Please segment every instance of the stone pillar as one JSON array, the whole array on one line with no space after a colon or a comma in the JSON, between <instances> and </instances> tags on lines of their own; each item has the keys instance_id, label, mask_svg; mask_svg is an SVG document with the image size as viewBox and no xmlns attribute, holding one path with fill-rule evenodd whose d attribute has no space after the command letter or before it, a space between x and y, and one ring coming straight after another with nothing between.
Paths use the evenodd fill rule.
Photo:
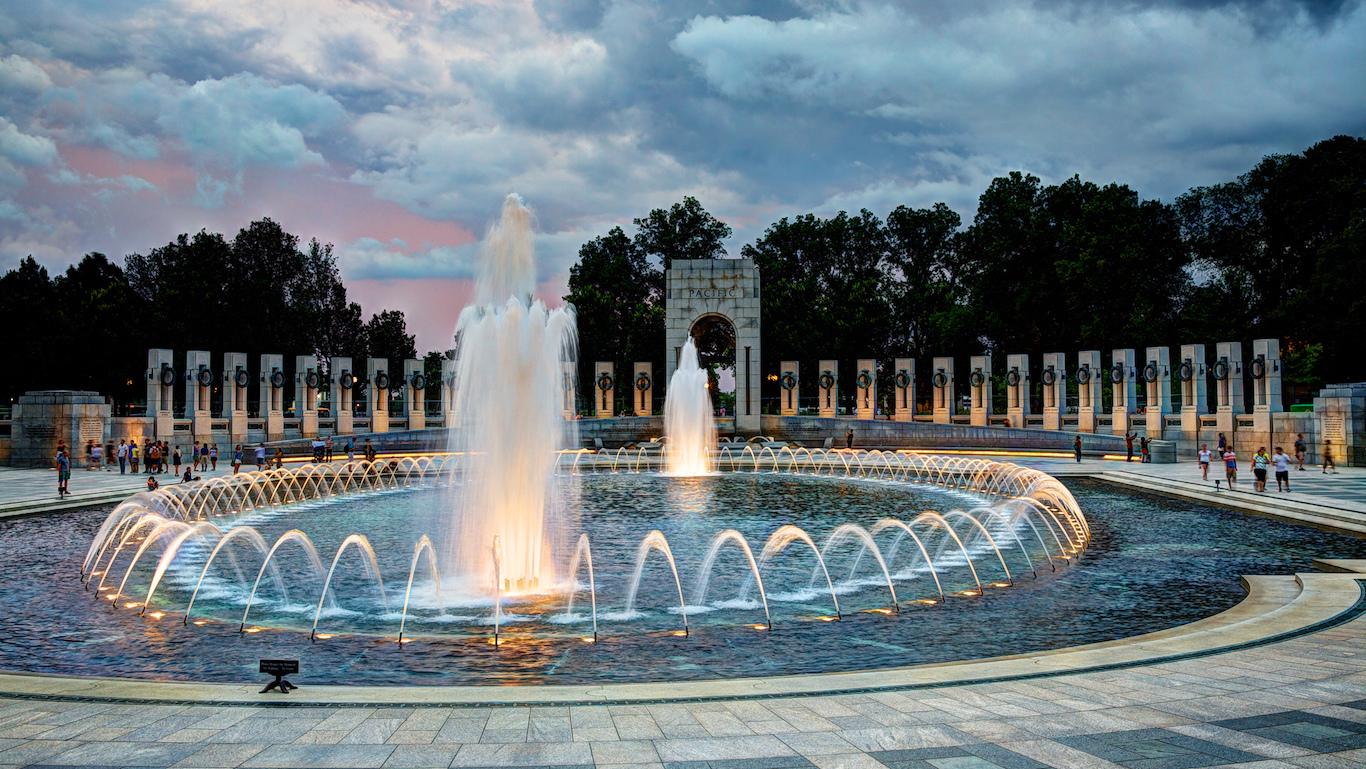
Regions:
<instances>
[{"instance_id":1,"label":"stone pillar","mask_svg":"<svg viewBox=\"0 0 1366 769\"><path fill-rule=\"evenodd\" d=\"M1028 427L1026 417L1031 414L1030 395L1031 378L1029 368L1029 356L1025 354L1012 354L1007 356L1007 366L1005 378L1007 400L1006 407L1007 418L1011 427L1023 428Z\"/></svg>"},{"instance_id":2,"label":"stone pillar","mask_svg":"<svg viewBox=\"0 0 1366 769\"><path fill-rule=\"evenodd\" d=\"M458 377L456 367L456 360L451 358L443 358L441 370L442 383L441 392L442 412L444 420L444 426L449 429L457 426Z\"/></svg>"},{"instance_id":3,"label":"stone pillar","mask_svg":"<svg viewBox=\"0 0 1366 769\"><path fill-rule=\"evenodd\" d=\"M876 418L877 398L877 361L872 359L859 359L856 363L857 372L855 384L856 388L856 417L861 420L871 420Z\"/></svg>"},{"instance_id":4,"label":"stone pillar","mask_svg":"<svg viewBox=\"0 0 1366 769\"><path fill-rule=\"evenodd\" d=\"M148 357L147 382L147 417L153 422L153 437L169 441L173 439L173 410L174 386L178 377L173 367L173 350L157 348L149 349Z\"/></svg>"},{"instance_id":5,"label":"stone pillar","mask_svg":"<svg viewBox=\"0 0 1366 769\"><path fill-rule=\"evenodd\" d=\"M1237 415L1244 413L1242 349L1240 342L1221 342L1216 344L1216 354L1214 363L1210 367L1210 374L1215 379L1216 409L1216 430L1224 434L1229 442L1233 442L1237 423Z\"/></svg>"},{"instance_id":6,"label":"stone pillar","mask_svg":"<svg viewBox=\"0 0 1366 769\"><path fill-rule=\"evenodd\" d=\"M246 353L224 353L223 371L224 391L223 397L224 413L228 421L229 437L233 450L238 444L246 446L248 438L248 393L252 379L248 367L248 357Z\"/></svg>"},{"instance_id":7,"label":"stone pillar","mask_svg":"<svg viewBox=\"0 0 1366 769\"><path fill-rule=\"evenodd\" d=\"M349 435L354 433L354 401L358 380L355 374L353 360L349 357L332 357L329 362L330 389L332 396L332 408L335 421L335 432L339 435Z\"/></svg>"},{"instance_id":8,"label":"stone pillar","mask_svg":"<svg viewBox=\"0 0 1366 769\"><path fill-rule=\"evenodd\" d=\"M575 360L561 360L561 387L563 403L562 408L562 415L567 421L576 418L578 408L576 400L577 386L577 365Z\"/></svg>"},{"instance_id":9,"label":"stone pillar","mask_svg":"<svg viewBox=\"0 0 1366 769\"><path fill-rule=\"evenodd\" d=\"M1105 372L1101 365L1101 352L1093 351L1079 351L1076 378L1078 385L1078 432L1096 433L1096 413L1103 411L1102 388Z\"/></svg>"},{"instance_id":10,"label":"stone pillar","mask_svg":"<svg viewBox=\"0 0 1366 769\"><path fill-rule=\"evenodd\" d=\"M284 395L284 388L287 378L283 368L283 356L278 354L262 354L260 358L260 415L265 421L266 441L278 441L284 438L284 419L283 415Z\"/></svg>"},{"instance_id":11,"label":"stone pillar","mask_svg":"<svg viewBox=\"0 0 1366 769\"><path fill-rule=\"evenodd\" d=\"M1170 349L1165 347L1147 347L1144 365L1139 373L1144 384L1146 405L1145 404L1145 436L1150 439L1163 439L1166 430L1165 417L1171 410L1171 378Z\"/></svg>"},{"instance_id":12,"label":"stone pillar","mask_svg":"<svg viewBox=\"0 0 1366 769\"><path fill-rule=\"evenodd\" d=\"M1112 364L1108 372L1108 378L1112 387L1112 432L1117 435L1127 435L1130 427L1130 419L1136 408L1136 356L1133 348L1112 350Z\"/></svg>"},{"instance_id":13,"label":"stone pillar","mask_svg":"<svg viewBox=\"0 0 1366 769\"><path fill-rule=\"evenodd\" d=\"M213 386L217 379L211 369L211 357L209 351L188 351L185 374L185 390L186 416L191 419L192 440L211 442L211 401Z\"/></svg>"},{"instance_id":14,"label":"stone pillar","mask_svg":"<svg viewBox=\"0 0 1366 769\"><path fill-rule=\"evenodd\" d=\"M1208 372L1206 365L1205 344L1187 344L1180 347L1180 361L1176 367L1175 374L1181 389L1180 401L1181 427L1183 439L1197 444L1200 437L1200 416L1209 412L1207 394Z\"/></svg>"},{"instance_id":15,"label":"stone pillar","mask_svg":"<svg viewBox=\"0 0 1366 769\"><path fill-rule=\"evenodd\" d=\"M407 359L404 363L403 389L404 395L404 410L408 430L420 430L426 427L425 416L426 390L427 386L424 361L415 359Z\"/></svg>"},{"instance_id":16,"label":"stone pillar","mask_svg":"<svg viewBox=\"0 0 1366 769\"><path fill-rule=\"evenodd\" d=\"M992 366L991 355L971 356L969 368L970 404L971 424L975 426L985 426L989 424L989 418L993 413Z\"/></svg>"},{"instance_id":17,"label":"stone pillar","mask_svg":"<svg viewBox=\"0 0 1366 769\"><path fill-rule=\"evenodd\" d=\"M295 356L295 412L300 421L301 438L313 439L319 435L318 395L322 382L322 375L316 356Z\"/></svg>"},{"instance_id":18,"label":"stone pillar","mask_svg":"<svg viewBox=\"0 0 1366 769\"><path fill-rule=\"evenodd\" d=\"M821 360L819 364L818 387L818 416L824 418L835 418L837 414L839 393L838 380L838 360Z\"/></svg>"},{"instance_id":19,"label":"stone pillar","mask_svg":"<svg viewBox=\"0 0 1366 769\"><path fill-rule=\"evenodd\" d=\"M1316 449L1321 462L1325 451L1330 451L1335 464L1345 466L1360 466L1366 459L1366 422L1366 383L1327 384L1314 399L1314 417L1318 424L1318 446L1310 446L1311 457Z\"/></svg>"},{"instance_id":20,"label":"stone pillar","mask_svg":"<svg viewBox=\"0 0 1366 769\"><path fill-rule=\"evenodd\" d=\"M895 421L908 422L913 421L916 407L916 384L915 361L909 358L897 358L894 362L896 372L893 379L895 397L894 406L895 412L894 417Z\"/></svg>"},{"instance_id":21,"label":"stone pillar","mask_svg":"<svg viewBox=\"0 0 1366 769\"><path fill-rule=\"evenodd\" d=\"M632 388L633 394L633 413L637 416L651 416L653 412L653 389L652 362L636 362L633 367Z\"/></svg>"},{"instance_id":22,"label":"stone pillar","mask_svg":"<svg viewBox=\"0 0 1366 769\"><path fill-rule=\"evenodd\" d=\"M85 391L31 391L18 398L13 408L11 466L55 468L55 458L59 440L66 445L72 468L85 466L85 446L87 441L95 441L103 448L110 433L111 407L100 393ZM76 489L81 488L78 477Z\"/></svg>"},{"instance_id":23,"label":"stone pillar","mask_svg":"<svg viewBox=\"0 0 1366 769\"><path fill-rule=\"evenodd\" d=\"M610 418L615 416L615 366L613 362L600 361L595 363L594 384L595 416L599 418Z\"/></svg>"},{"instance_id":24,"label":"stone pillar","mask_svg":"<svg viewBox=\"0 0 1366 769\"><path fill-rule=\"evenodd\" d=\"M367 379L368 409L370 420L370 433L386 433L389 428L389 411L390 389L393 384L388 368L388 359L370 358L367 361Z\"/></svg>"},{"instance_id":25,"label":"stone pillar","mask_svg":"<svg viewBox=\"0 0 1366 769\"><path fill-rule=\"evenodd\" d=\"M933 422L939 424L950 424L953 416L957 410L955 390L954 367L954 359L950 357L938 357L933 359L931 379L932 387L932 404Z\"/></svg>"},{"instance_id":26,"label":"stone pillar","mask_svg":"<svg viewBox=\"0 0 1366 769\"><path fill-rule=\"evenodd\" d=\"M782 361L780 365L780 371L778 379L779 387L779 398L780 416L795 416L799 415L800 399L800 366L798 361Z\"/></svg>"},{"instance_id":27,"label":"stone pillar","mask_svg":"<svg viewBox=\"0 0 1366 769\"><path fill-rule=\"evenodd\" d=\"M1253 429L1260 437L1258 442L1268 444L1273 443L1272 414L1282 412L1281 376L1282 368L1279 356L1279 341L1275 339L1253 339L1252 357L1247 366L1248 375L1252 378L1253 398Z\"/></svg>"},{"instance_id":28,"label":"stone pillar","mask_svg":"<svg viewBox=\"0 0 1366 769\"><path fill-rule=\"evenodd\" d=\"M1067 399L1066 378L1066 362L1065 353L1045 353L1042 360L1041 385L1041 395L1043 418L1043 428L1047 430L1062 430L1062 415L1066 410Z\"/></svg>"}]
</instances>

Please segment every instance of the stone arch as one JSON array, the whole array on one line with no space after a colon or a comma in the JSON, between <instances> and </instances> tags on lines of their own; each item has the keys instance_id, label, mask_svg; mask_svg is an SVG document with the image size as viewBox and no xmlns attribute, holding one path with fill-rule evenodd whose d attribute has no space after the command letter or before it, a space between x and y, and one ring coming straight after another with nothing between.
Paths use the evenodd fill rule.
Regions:
<instances>
[{"instance_id":1,"label":"stone arch","mask_svg":"<svg viewBox=\"0 0 1366 769\"><path fill-rule=\"evenodd\" d=\"M761 374L759 273L752 260L675 260L666 274L666 371L670 377L677 366L681 349L696 325L711 316L728 321L734 330L735 340L734 368L736 384L736 431L744 433L758 433L760 428L760 386Z\"/></svg>"}]
</instances>

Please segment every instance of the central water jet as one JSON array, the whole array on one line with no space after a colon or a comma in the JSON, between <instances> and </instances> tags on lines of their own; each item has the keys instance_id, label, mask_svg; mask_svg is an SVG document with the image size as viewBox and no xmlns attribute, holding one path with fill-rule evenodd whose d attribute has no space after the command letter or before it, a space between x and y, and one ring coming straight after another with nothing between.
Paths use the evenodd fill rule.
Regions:
<instances>
[{"instance_id":1,"label":"central water jet","mask_svg":"<svg viewBox=\"0 0 1366 769\"><path fill-rule=\"evenodd\" d=\"M717 429L712 409L707 370L700 367L694 340L690 336L682 349L678 367L670 379L665 406L664 425L668 443L666 451L666 474L682 476L702 475L712 471L710 454L717 444Z\"/></svg>"}]
</instances>

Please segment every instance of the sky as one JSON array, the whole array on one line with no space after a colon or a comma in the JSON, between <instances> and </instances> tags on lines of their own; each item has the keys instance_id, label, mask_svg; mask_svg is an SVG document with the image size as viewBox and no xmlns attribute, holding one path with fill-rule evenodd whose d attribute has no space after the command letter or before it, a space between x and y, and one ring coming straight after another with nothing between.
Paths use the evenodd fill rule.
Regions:
<instances>
[{"instance_id":1,"label":"sky","mask_svg":"<svg viewBox=\"0 0 1366 769\"><path fill-rule=\"evenodd\" d=\"M979 195L993 177L1021 169L1052 183L1068 178L1127 183L1147 198L1172 199L1190 187L1230 180L1269 153L1296 152L1335 134L1366 135L1366 11L1358 0L846 0L531 0L524 2L412 0L27 0L0 4L0 271L29 255L56 271L94 250L118 259L201 229L231 234L266 215L297 235L335 244L349 293L368 313L401 308L422 351L447 348L457 315L473 293L470 280L482 240L505 195L517 191L536 213L539 296L556 303L583 242L691 194L734 228L731 256L782 216L948 203L970 221Z\"/></svg>"}]
</instances>

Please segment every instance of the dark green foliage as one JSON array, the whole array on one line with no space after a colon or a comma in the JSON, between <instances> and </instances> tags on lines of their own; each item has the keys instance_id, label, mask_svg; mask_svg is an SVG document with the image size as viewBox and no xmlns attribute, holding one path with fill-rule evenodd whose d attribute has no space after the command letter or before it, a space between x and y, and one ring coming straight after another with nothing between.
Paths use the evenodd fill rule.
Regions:
<instances>
[{"instance_id":1,"label":"dark green foliage","mask_svg":"<svg viewBox=\"0 0 1366 769\"><path fill-rule=\"evenodd\" d=\"M704 210L697 199L689 196L669 210L655 209L647 217L634 219L634 223L638 230L634 243L644 255L660 258L663 270L669 270L673 259L701 259L724 258L726 253L722 242L732 234L731 228Z\"/></svg>"}]
</instances>

